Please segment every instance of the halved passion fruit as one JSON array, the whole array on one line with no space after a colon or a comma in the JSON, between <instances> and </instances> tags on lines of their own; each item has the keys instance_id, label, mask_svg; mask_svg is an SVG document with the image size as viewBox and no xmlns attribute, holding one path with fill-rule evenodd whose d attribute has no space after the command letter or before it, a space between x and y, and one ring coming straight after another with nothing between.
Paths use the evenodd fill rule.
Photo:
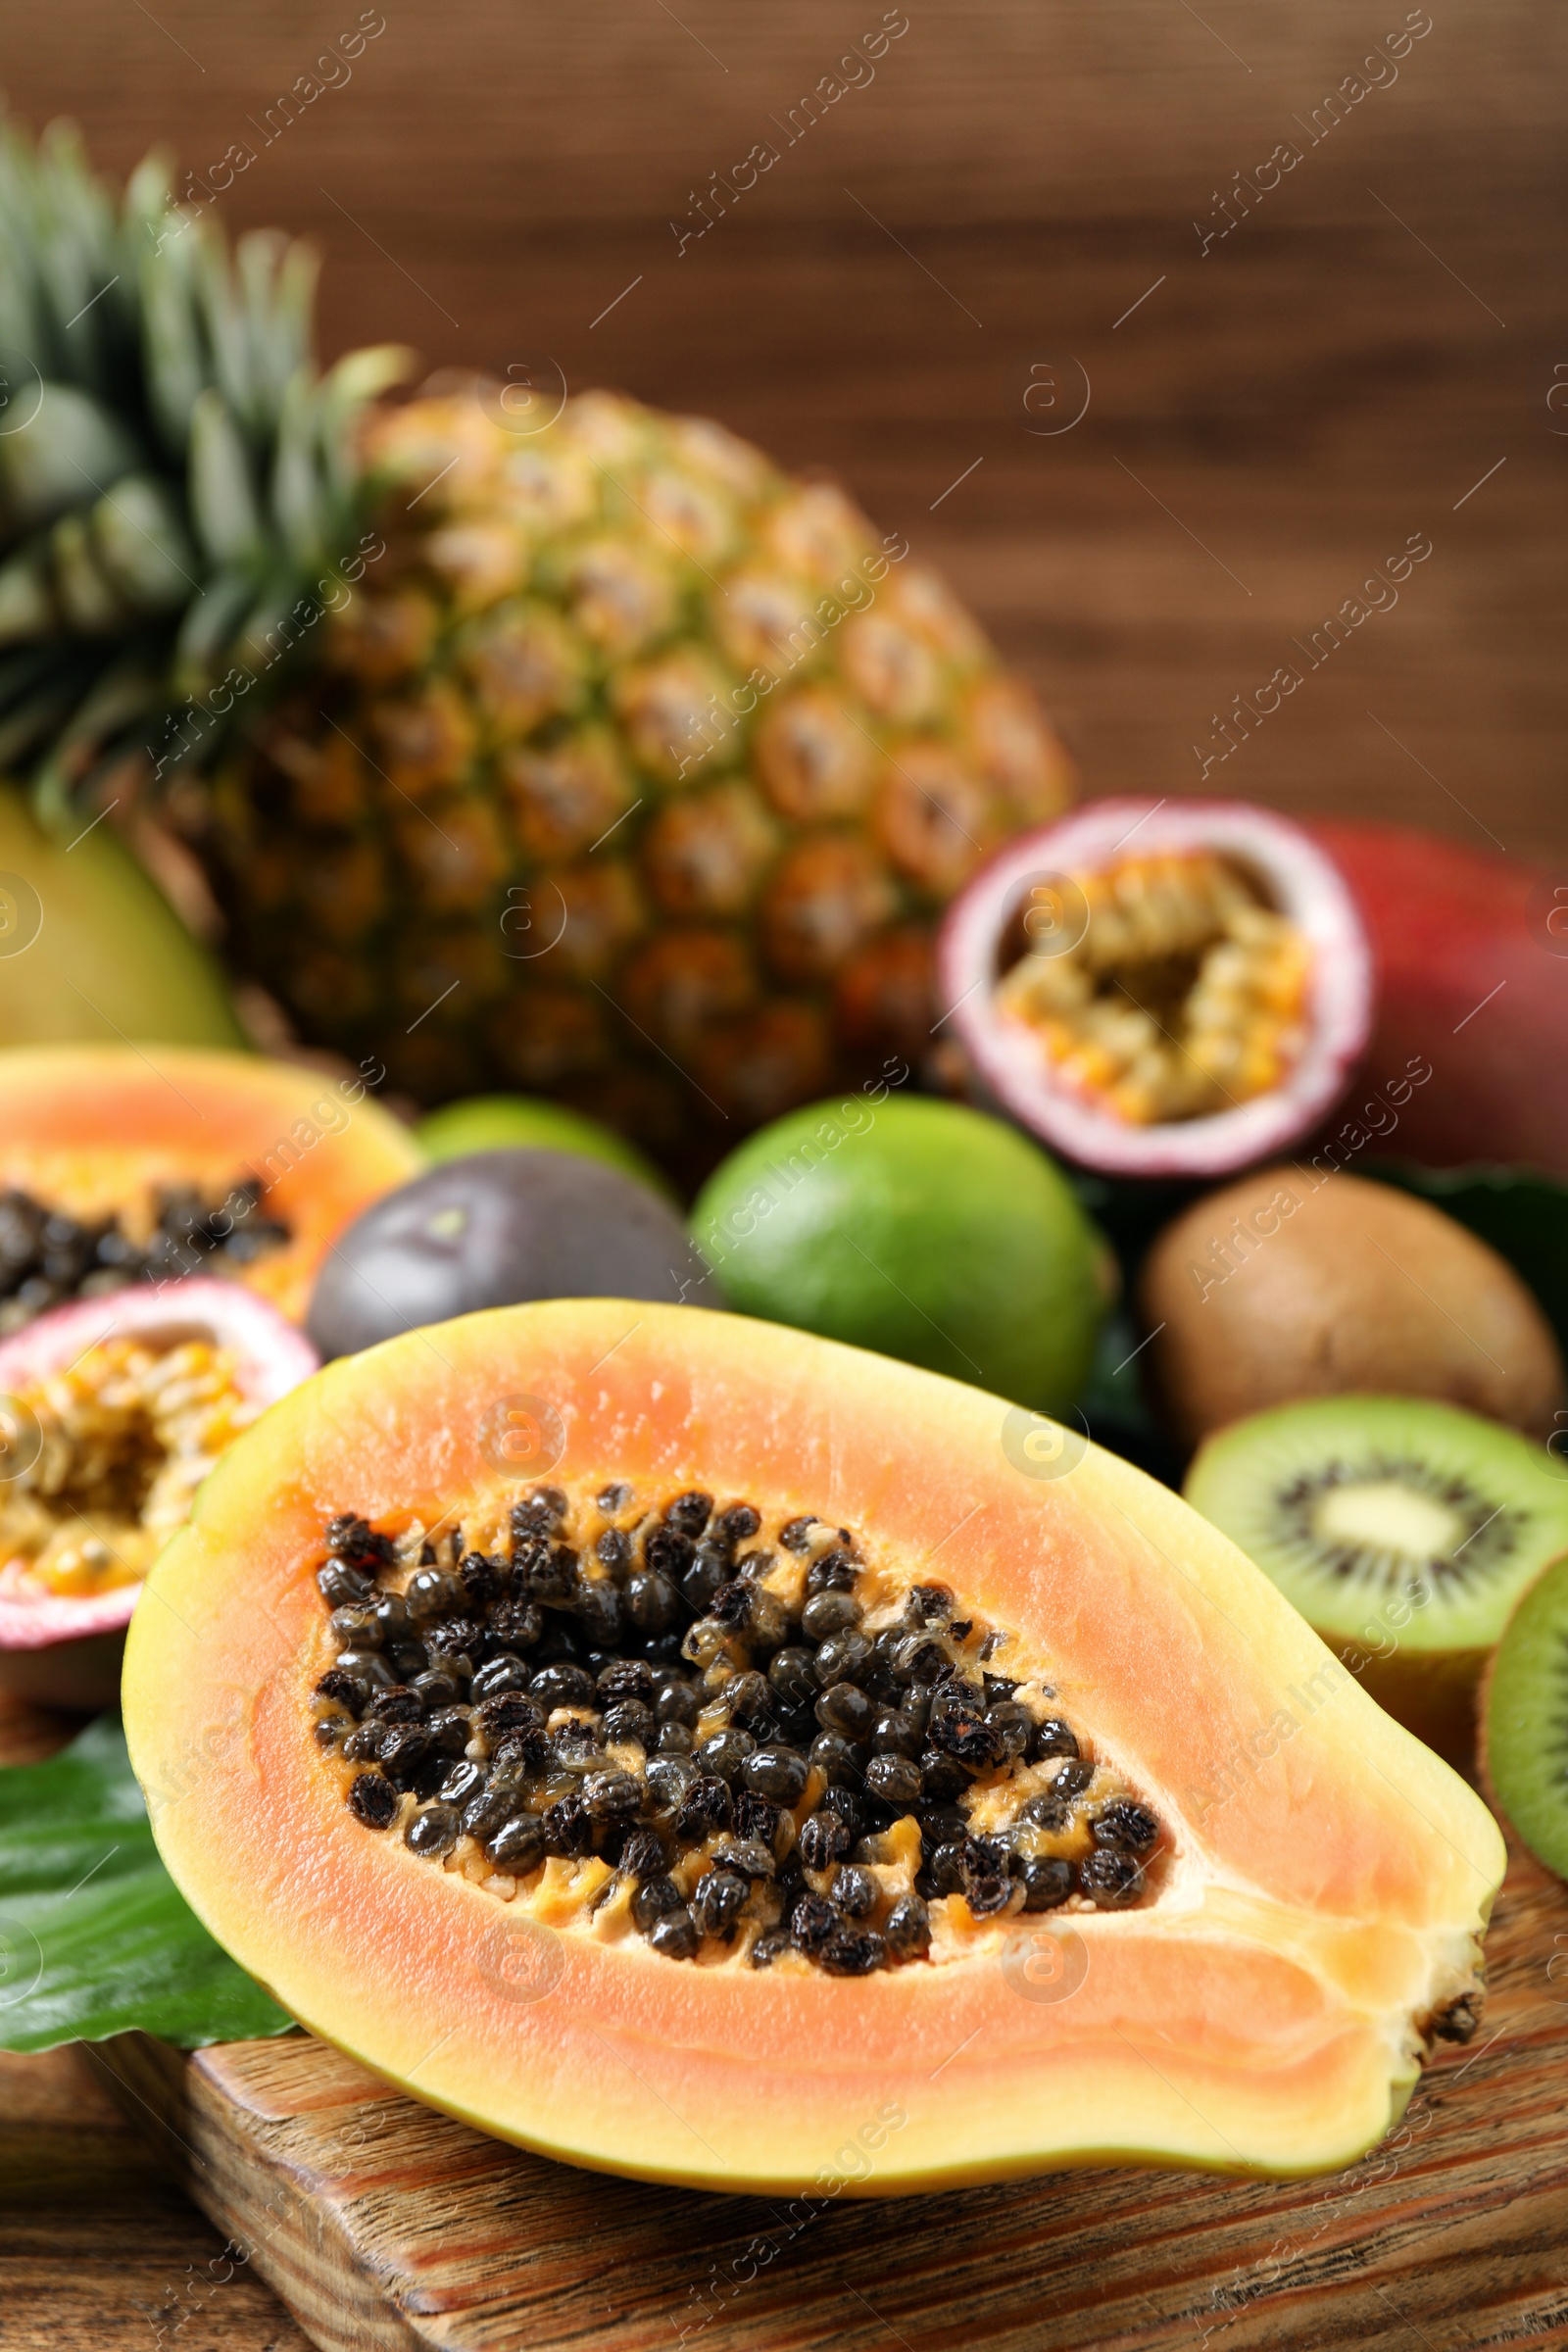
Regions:
<instances>
[{"instance_id":1,"label":"halved passion fruit","mask_svg":"<svg viewBox=\"0 0 1568 2352\"><path fill-rule=\"evenodd\" d=\"M1012 1116L1079 1164L1114 1173L1209 1176L1249 1164L1303 1135L1331 1108L1366 1042L1372 1003L1372 963L1357 907L1333 863L1298 826L1242 803L1117 800L1091 805L1062 821L1014 840L968 886L949 912L939 947L940 984L952 1022L979 1079Z\"/></svg>"},{"instance_id":2,"label":"halved passion fruit","mask_svg":"<svg viewBox=\"0 0 1568 2352\"><path fill-rule=\"evenodd\" d=\"M231 1276L296 1321L302 1320L318 1264L333 1237L371 1200L424 1167L424 1155L409 1132L368 1098L365 1077L332 1078L313 1069L255 1056L152 1045L16 1049L0 1054L0 1336L73 1298L99 1296L142 1280L157 1289L193 1275Z\"/></svg>"},{"instance_id":3,"label":"halved passion fruit","mask_svg":"<svg viewBox=\"0 0 1568 2352\"><path fill-rule=\"evenodd\" d=\"M1397 2115L1433 2036L1468 2037L1479 2007L1478 1940L1504 1864L1500 1837L1474 1793L1379 1710L1243 1554L1171 1494L1050 1421L962 1386L786 1328L682 1307L600 1299L510 1307L413 1333L328 1366L234 1445L155 1570L128 1639L125 1728L167 1864L205 1923L303 2022L414 2093L499 2134L588 2166L710 2186L821 2191L847 2132L867 2128L873 2193L1121 2159L1288 2173L1348 2163Z\"/></svg>"},{"instance_id":4,"label":"halved passion fruit","mask_svg":"<svg viewBox=\"0 0 1568 2352\"><path fill-rule=\"evenodd\" d=\"M232 1284L198 1278L160 1293L144 1285L52 1310L0 1344L0 1688L44 1704L84 1707L114 1703L123 1633L148 1569L165 1540L186 1520L195 1490L222 1451L264 1409L318 1367L316 1351L273 1308Z\"/></svg>"}]
</instances>

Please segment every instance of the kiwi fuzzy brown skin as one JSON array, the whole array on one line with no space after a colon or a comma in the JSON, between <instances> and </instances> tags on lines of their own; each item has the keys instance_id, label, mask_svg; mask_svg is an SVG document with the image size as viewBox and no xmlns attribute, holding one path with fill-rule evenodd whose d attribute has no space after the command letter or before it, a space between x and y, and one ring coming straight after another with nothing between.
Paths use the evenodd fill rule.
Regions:
<instances>
[{"instance_id":1,"label":"kiwi fuzzy brown skin","mask_svg":"<svg viewBox=\"0 0 1568 2352\"><path fill-rule=\"evenodd\" d=\"M1189 1446L1235 1418L1305 1397L1360 1393L1438 1397L1544 1441L1564 1396L1564 1367L1554 1337L1537 1301L1501 1256L1431 1204L1368 1180L1280 1164L1250 1175L1195 1202L1158 1236L1144 1264L1137 1300L1150 1341L1147 1378L1170 1431Z\"/></svg>"}]
</instances>

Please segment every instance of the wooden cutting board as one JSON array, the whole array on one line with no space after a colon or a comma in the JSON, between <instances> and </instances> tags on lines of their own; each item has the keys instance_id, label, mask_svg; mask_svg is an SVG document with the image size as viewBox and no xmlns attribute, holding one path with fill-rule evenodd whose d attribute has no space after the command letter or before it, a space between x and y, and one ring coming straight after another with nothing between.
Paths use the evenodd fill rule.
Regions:
<instances>
[{"instance_id":1,"label":"wooden cutting board","mask_svg":"<svg viewBox=\"0 0 1568 2352\"><path fill-rule=\"evenodd\" d=\"M184 2054L136 2034L101 2046L115 2088L228 2243L209 2281L193 2272L158 2341L198 2316L219 2322L226 2280L247 2266L273 2287L323 2352L785 2352L831 2343L838 2352L929 2352L980 2344L1004 2352L1066 2348L1307 2352L1344 2344L1447 2352L1568 2341L1568 1892L1515 1854L1489 1939L1490 2002L1476 2042L1438 2059L1387 2145L1340 2175L1283 2185L1105 2169L921 2198L790 2207L787 2201L682 2192L588 2174L498 2143L396 2092L308 2034Z\"/></svg>"}]
</instances>

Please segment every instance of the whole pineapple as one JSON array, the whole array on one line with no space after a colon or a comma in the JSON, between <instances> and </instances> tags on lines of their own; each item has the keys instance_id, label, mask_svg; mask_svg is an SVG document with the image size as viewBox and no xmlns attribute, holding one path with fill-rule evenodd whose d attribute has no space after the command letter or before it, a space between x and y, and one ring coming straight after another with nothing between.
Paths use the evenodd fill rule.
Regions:
<instances>
[{"instance_id":1,"label":"whole pineapple","mask_svg":"<svg viewBox=\"0 0 1568 2352\"><path fill-rule=\"evenodd\" d=\"M273 424L217 372L148 398L166 357L158 325L180 298L199 306L219 270L235 305L267 275L248 240L231 273L210 229L190 230L197 273L166 223L162 249L139 260L140 411L189 404L183 473L164 461L159 484L194 573L245 561L216 628L211 579L166 625L189 700L157 763L186 776L168 804L208 863L230 920L236 957L274 991L311 1038L385 1058L395 1083L429 1101L498 1082L557 1094L695 1163L766 1116L930 1044L930 924L945 901L1001 839L1061 807L1069 779L1057 742L943 585L826 483L795 483L723 429L597 392L556 404L485 381L447 379L404 406L372 402L390 370L383 355L360 355L318 385L296 351ZM198 476L203 404L222 403L249 500L248 528L216 548ZM292 425L293 513L276 497ZM270 246L269 283L305 269ZM252 364L278 371L260 321ZM146 180L125 207L146 229Z\"/></svg>"}]
</instances>

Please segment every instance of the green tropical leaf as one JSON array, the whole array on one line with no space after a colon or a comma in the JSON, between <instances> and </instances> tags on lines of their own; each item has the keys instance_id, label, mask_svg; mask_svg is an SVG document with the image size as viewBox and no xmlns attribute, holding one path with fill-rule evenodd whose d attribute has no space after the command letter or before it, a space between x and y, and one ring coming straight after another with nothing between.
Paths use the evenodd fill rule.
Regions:
<instances>
[{"instance_id":1,"label":"green tropical leaf","mask_svg":"<svg viewBox=\"0 0 1568 2352\"><path fill-rule=\"evenodd\" d=\"M118 1719L107 1715L94 1722L68 1749L43 1763L0 1769L0 2047L25 2052L139 2029L185 2047L281 2034L293 2026L285 2012L220 1949L189 1910L160 1861Z\"/></svg>"}]
</instances>

